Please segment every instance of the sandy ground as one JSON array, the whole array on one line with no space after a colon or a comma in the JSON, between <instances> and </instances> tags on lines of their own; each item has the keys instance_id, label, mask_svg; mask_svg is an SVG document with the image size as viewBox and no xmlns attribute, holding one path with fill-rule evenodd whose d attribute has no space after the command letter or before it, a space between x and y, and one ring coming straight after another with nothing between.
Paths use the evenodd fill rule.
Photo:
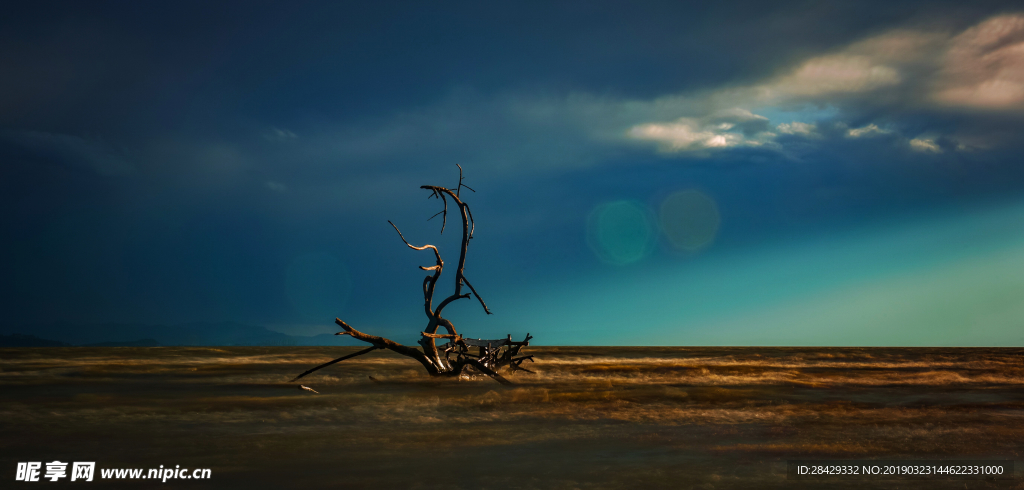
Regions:
<instances>
[{"instance_id":1,"label":"sandy ground","mask_svg":"<svg viewBox=\"0 0 1024 490\"><path fill-rule=\"evenodd\" d=\"M324 369L301 381L321 394L300 391L290 379L305 369L358 348L154 348L0 348L0 463L12 483L18 461L96 461L98 468L210 468L211 480L101 480L99 470L89 488L416 488L431 489L536 488L540 489L607 488L1024 488L1021 453L1024 447L1024 349L744 348L533 348L535 374L516 374L511 388L484 378L462 381L429 379L415 362L385 353L374 353ZM787 459L953 459L1016 459L1014 480L848 481L793 481L786 478ZM64 478L58 484L87 486Z\"/></svg>"}]
</instances>

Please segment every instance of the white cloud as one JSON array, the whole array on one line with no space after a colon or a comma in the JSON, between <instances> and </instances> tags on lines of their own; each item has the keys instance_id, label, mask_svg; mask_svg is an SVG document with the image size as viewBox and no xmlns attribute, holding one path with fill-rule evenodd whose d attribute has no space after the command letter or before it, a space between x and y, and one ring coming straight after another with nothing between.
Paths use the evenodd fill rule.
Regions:
<instances>
[{"instance_id":1,"label":"white cloud","mask_svg":"<svg viewBox=\"0 0 1024 490\"><path fill-rule=\"evenodd\" d=\"M913 150L926 153L941 153L942 149L938 146L934 140L922 138L916 138L909 141L910 146Z\"/></svg>"},{"instance_id":2,"label":"white cloud","mask_svg":"<svg viewBox=\"0 0 1024 490\"><path fill-rule=\"evenodd\" d=\"M837 51L805 60L789 73L754 88L763 103L824 102L845 95L902 88L910 90L900 94L917 98L902 102L930 106L936 103L947 107L984 108L993 110L1014 111L1024 108L1024 14L1007 14L992 17L956 35L940 30L895 30L862 40Z\"/></svg>"},{"instance_id":3,"label":"white cloud","mask_svg":"<svg viewBox=\"0 0 1024 490\"><path fill-rule=\"evenodd\" d=\"M734 146L742 140L742 136L734 133L724 133L714 130L702 130L697 122L683 118L673 123L654 123L635 126L629 131L629 135L634 139L655 141L663 144L667 150L674 151L696 150Z\"/></svg>"},{"instance_id":4,"label":"white cloud","mask_svg":"<svg viewBox=\"0 0 1024 490\"><path fill-rule=\"evenodd\" d=\"M879 128L877 125L872 123L860 128L851 128L846 133L848 137L855 138L888 134L893 132L890 130Z\"/></svg>"},{"instance_id":5,"label":"white cloud","mask_svg":"<svg viewBox=\"0 0 1024 490\"><path fill-rule=\"evenodd\" d=\"M687 118L668 123L654 121L644 124L634 124L628 133L631 138L658 142L663 150L674 151L700 150L713 147L732 147L769 142L773 139L765 133L757 137L735 134L724 123L716 127L704 124L708 114L725 105L759 111L781 108L834 106L840 115L865 103L883 112L889 103L898 106L899 110L922 110L960 108L1011 112L1024 110L1024 14L1008 14L992 17L958 33L935 29L897 29L864 39L833 51L799 61L781 75L760 83L662 99L688 111ZM971 148L994 147L1002 136L972 134L968 126L944 137L959 141L972 140ZM794 121L775 126L777 133L809 137L820 136L813 121ZM897 133L892 129L884 129L874 122L860 127L846 129L847 138L863 138ZM909 143L917 152L942 152L933 139L916 138Z\"/></svg>"},{"instance_id":6,"label":"white cloud","mask_svg":"<svg viewBox=\"0 0 1024 490\"><path fill-rule=\"evenodd\" d=\"M830 103L848 97L888 93L903 104L931 107L937 104L946 107L982 108L993 110L1018 111L1024 108L1024 14L1017 13L994 16L958 34L938 29L897 29L861 40L834 51L803 60L782 75L757 84L720 90L702 96L709 100L754 108L777 105Z\"/></svg>"},{"instance_id":7,"label":"white cloud","mask_svg":"<svg viewBox=\"0 0 1024 490\"><path fill-rule=\"evenodd\" d=\"M813 123L807 123L796 121L789 123L780 123L776 128L780 133L792 135L799 135L807 137L816 136L817 134L817 126Z\"/></svg>"},{"instance_id":8,"label":"white cloud","mask_svg":"<svg viewBox=\"0 0 1024 490\"><path fill-rule=\"evenodd\" d=\"M868 91L881 87L898 84L901 80L900 76L894 68L881 64L868 56L840 54L815 58L808 60L787 76L763 87L766 97L796 98L809 96L813 97L841 93L851 93Z\"/></svg>"},{"instance_id":9,"label":"white cloud","mask_svg":"<svg viewBox=\"0 0 1024 490\"><path fill-rule=\"evenodd\" d=\"M768 119L743 109L732 108L699 119L689 118L681 118L673 122L640 124L632 127L626 134L632 139L651 141L658 143L663 152L696 152L742 146L761 146L770 142L775 135L766 131Z\"/></svg>"},{"instance_id":10,"label":"white cloud","mask_svg":"<svg viewBox=\"0 0 1024 490\"><path fill-rule=\"evenodd\" d=\"M902 30L894 30L849 45L833 52L805 59L781 75L757 84L711 91L707 93L658 99L652 103L696 114L669 122L651 122L633 125L627 132L629 138L656 142L663 152L690 152L744 146L768 146L782 149L774 140L777 134L768 131L768 120L736 105L754 108L822 106L853 97L875 97L881 91L893 89L915 80L902 75L901 70L911 71L935 58L940 45L949 37L939 33ZM774 129L778 134L795 135L811 138L822 137L817 124L810 121L794 121L776 125ZM874 124L869 124L861 128L848 129L847 136L855 138L892 133ZM719 109L727 104L735 108L724 111ZM741 131L734 130L741 124L745 124ZM756 123L760 127L752 128L750 123Z\"/></svg>"},{"instance_id":11,"label":"white cloud","mask_svg":"<svg viewBox=\"0 0 1024 490\"><path fill-rule=\"evenodd\" d=\"M934 57L934 53L944 38L941 33L901 30L892 30L851 44L834 52L812 57L799 63L785 74L744 90L754 95L753 102L764 104L779 104L807 102L828 102L837 97L870 92L896 87L907 82L908 78L901 73Z\"/></svg>"},{"instance_id":12,"label":"white cloud","mask_svg":"<svg viewBox=\"0 0 1024 490\"><path fill-rule=\"evenodd\" d=\"M1024 14L996 16L966 31L952 39L950 48L946 54L934 99L944 104L989 109L1019 109L1024 107Z\"/></svg>"}]
</instances>

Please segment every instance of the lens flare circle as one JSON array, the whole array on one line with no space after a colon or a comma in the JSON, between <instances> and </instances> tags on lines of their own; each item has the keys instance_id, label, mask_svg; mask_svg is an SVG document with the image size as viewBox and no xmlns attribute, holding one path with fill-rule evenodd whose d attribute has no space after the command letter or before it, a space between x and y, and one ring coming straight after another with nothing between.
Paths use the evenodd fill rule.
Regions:
<instances>
[{"instance_id":1,"label":"lens flare circle","mask_svg":"<svg viewBox=\"0 0 1024 490\"><path fill-rule=\"evenodd\" d=\"M602 262L614 265L624 265L636 262L650 254L654 247L656 236L656 229L651 214L645 206L637 202L626 200L620 200L601 204L593 209L587 218L587 244Z\"/></svg>"},{"instance_id":2,"label":"lens flare circle","mask_svg":"<svg viewBox=\"0 0 1024 490\"><path fill-rule=\"evenodd\" d=\"M690 189L675 192L666 198L660 206L659 223L663 232L673 247L677 249L692 252L705 248L712 243L720 227L721 219L716 203L712 198L698 191Z\"/></svg>"}]
</instances>

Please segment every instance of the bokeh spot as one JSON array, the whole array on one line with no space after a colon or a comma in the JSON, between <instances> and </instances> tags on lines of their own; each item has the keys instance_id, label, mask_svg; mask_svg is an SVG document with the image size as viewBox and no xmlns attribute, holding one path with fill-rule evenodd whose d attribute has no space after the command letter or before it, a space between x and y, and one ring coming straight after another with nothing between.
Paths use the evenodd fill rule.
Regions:
<instances>
[{"instance_id":1,"label":"bokeh spot","mask_svg":"<svg viewBox=\"0 0 1024 490\"><path fill-rule=\"evenodd\" d=\"M691 252L699 250L712 243L718 231L720 224L720 216L715 200L696 190L682 190L674 193L666 198L661 204L659 217L662 230L672 245L677 249Z\"/></svg>"},{"instance_id":2,"label":"bokeh spot","mask_svg":"<svg viewBox=\"0 0 1024 490\"><path fill-rule=\"evenodd\" d=\"M617 265L624 265L638 261L648 255L652 251L655 240L655 227L646 206L635 202L622 200L605 203L598 206L588 215L587 232L587 243L602 262Z\"/></svg>"}]
</instances>

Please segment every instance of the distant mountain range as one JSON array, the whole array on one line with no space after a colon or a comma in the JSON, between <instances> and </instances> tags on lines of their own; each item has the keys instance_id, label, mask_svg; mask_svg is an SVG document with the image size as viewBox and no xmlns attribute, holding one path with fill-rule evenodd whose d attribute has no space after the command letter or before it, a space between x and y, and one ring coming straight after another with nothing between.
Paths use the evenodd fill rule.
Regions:
<instances>
[{"instance_id":1,"label":"distant mountain range","mask_svg":"<svg viewBox=\"0 0 1024 490\"><path fill-rule=\"evenodd\" d=\"M331 333L312 336L289 335L273 331L261 326L246 325L233 322L207 323L193 323L178 325L110 324L77 324L66 322L30 325L19 328L5 328L4 335L0 333L0 347L92 346L97 347L126 346L136 347L155 346L332 346L343 345L339 338Z\"/></svg>"}]
</instances>

